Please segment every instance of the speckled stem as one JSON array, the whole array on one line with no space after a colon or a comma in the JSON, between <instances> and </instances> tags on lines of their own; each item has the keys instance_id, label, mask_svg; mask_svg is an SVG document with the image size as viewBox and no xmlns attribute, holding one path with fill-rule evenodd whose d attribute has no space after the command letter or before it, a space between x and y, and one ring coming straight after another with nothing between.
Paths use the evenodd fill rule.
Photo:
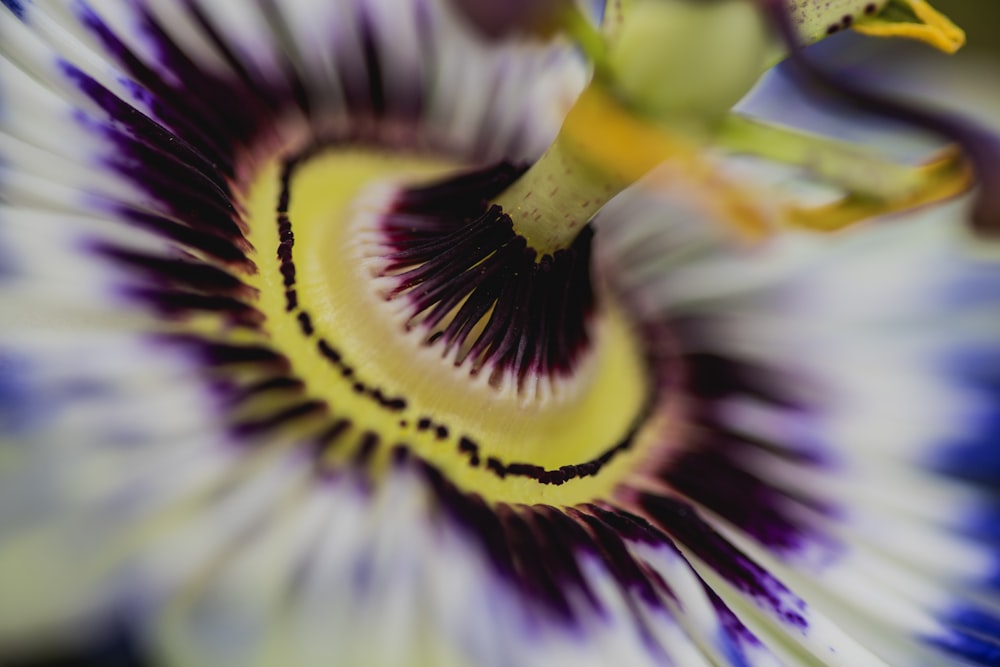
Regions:
<instances>
[{"instance_id":1,"label":"speckled stem","mask_svg":"<svg viewBox=\"0 0 1000 667\"><path fill-rule=\"evenodd\" d=\"M628 185L627 180L614 177L606 171L590 165L561 133L542 157L515 183L495 200L512 219L515 228L541 256L569 246L580 231L606 203Z\"/></svg>"}]
</instances>

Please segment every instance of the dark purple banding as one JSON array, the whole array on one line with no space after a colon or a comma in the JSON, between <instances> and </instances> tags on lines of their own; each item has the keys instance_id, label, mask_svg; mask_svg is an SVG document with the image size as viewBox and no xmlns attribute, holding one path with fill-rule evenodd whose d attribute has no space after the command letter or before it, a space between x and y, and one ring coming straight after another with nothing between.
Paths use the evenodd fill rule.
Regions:
<instances>
[{"instance_id":1,"label":"dark purple banding","mask_svg":"<svg viewBox=\"0 0 1000 667\"><path fill-rule=\"evenodd\" d=\"M674 489L724 518L778 555L799 553L808 546L817 549L823 545L832 555L835 550L829 539L803 519L792 514L790 507L810 505L809 499L792 497L740 466L739 454L765 448L763 444L754 443L737 434L708 430L695 436L658 476ZM833 514L831 508L813 502L812 510L819 516Z\"/></svg>"},{"instance_id":2,"label":"dark purple banding","mask_svg":"<svg viewBox=\"0 0 1000 667\"><path fill-rule=\"evenodd\" d=\"M298 397L304 393L305 385L303 381L295 377L287 375L267 376L258 381L247 384L234 383L227 388L227 398L231 406L235 406L255 399L262 396L290 395Z\"/></svg>"},{"instance_id":3,"label":"dark purple banding","mask_svg":"<svg viewBox=\"0 0 1000 667\"><path fill-rule=\"evenodd\" d=\"M599 555L600 549L586 529L577 522L561 512L542 506L529 508L504 504L490 505L477 495L465 493L456 487L436 468L418 460L405 462L415 466L426 480L449 519L465 530L487 555L497 575L504 579L516 590L566 622L571 622L582 609L600 611L600 606L576 560L582 552Z\"/></svg>"},{"instance_id":4,"label":"dark purple banding","mask_svg":"<svg viewBox=\"0 0 1000 667\"><path fill-rule=\"evenodd\" d=\"M644 614L639 607L667 610L667 600L678 602L674 593L653 567L632 551L629 545L636 542L671 545L669 538L642 519L612 507L604 508L588 505L575 509L541 505L489 504L477 495L461 491L434 467L418 459L400 457L397 464L415 467L427 481L443 511L479 544L491 561L495 571L516 589L564 621L571 623L583 616L604 615L607 611L592 583L591 573L584 569L583 559L605 571L628 593L627 605L635 616L637 630L644 632Z\"/></svg>"},{"instance_id":5,"label":"dark purple banding","mask_svg":"<svg viewBox=\"0 0 1000 667\"><path fill-rule=\"evenodd\" d=\"M184 335L163 336L167 340L180 344L196 351L207 366L214 368L219 368L243 366L265 367L269 370L279 371L283 374L290 370L290 364L287 358L279 352L269 347L255 344L237 344L213 342L192 334Z\"/></svg>"},{"instance_id":6,"label":"dark purple banding","mask_svg":"<svg viewBox=\"0 0 1000 667\"><path fill-rule=\"evenodd\" d=\"M803 518L803 512L811 512L817 517L836 518L838 508L802 493L795 493L776 487L772 481L747 469L744 462L749 458L764 456L784 461L789 465L822 472L829 463L812 450L816 443L795 441L803 436L794 432L787 433L788 441L773 442L741 432L729 424L727 409L735 400L767 405L778 414L786 414L788 419L809 419L810 407L790 397L789 387L802 387L800 383L785 378L785 387L777 374L765 367L718 356L698 354L683 356L680 361L686 369L684 385L678 390L691 399L688 403L688 420L698 428L691 429L683 448L675 452L668 462L652 473L656 479L700 506L712 511L743 531L780 558L792 558L808 550L816 557L835 558L839 551L839 545L818 526Z\"/></svg>"},{"instance_id":7,"label":"dark purple banding","mask_svg":"<svg viewBox=\"0 0 1000 667\"><path fill-rule=\"evenodd\" d=\"M236 434L241 437L248 437L268 434L299 420L305 418L325 415L328 409L325 402L317 400L305 400L286 407L266 416L238 422L233 427Z\"/></svg>"},{"instance_id":8,"label":"dark purple banding","mask_svg":"<svg viewBox=\"0 0 1000 667\"><path fill-rule=\"evenodd\" d=\"M410 326L420 326L427 331L426 344L441 342L448 353L457 350L455 365L470 361L473 375L486 368L492 381L500 382L505 374L514 375L520 388L531 375L546 377L569 375L590 341L590 321L596 306L590 271L593 230L586 226L568 248L540 257L515 230L511 218L489 201L516 180L523 170L503 163L423 187L402 191L381 222L386 264L385 275L394 277L396 285L389 298L405 298L410 304Z\"/></svg>"},{"instance_id":9,"label":"dark purple banding","mask_svg":"<svg viewBox=\"0 0 1000 667\"><path fill-rule=\"evenodd\" d=\"M739 591L753 598L760 605L770 609L786 624L804 631L808 626L805 603L766 570L740 551L706 522L692 505L676 498L643 492L640 496L640 505L658 527L688 549Z\"/></svg>"},{"instance_id":10,"label":"dark purple banding","mask_svg":"<svg viewBox=\"0 0 1000 667\"><path fill-rule=\"evenodd\" d=\"M641 608L667 609L684 603L635 546L644 545L668 549L680 559L687 560L676 547L680 543L737 588L771 610L784 622L804 633L808 628L804 603L765 570L752 561L706 524L688 504L655 495L640 496L641 507L653 522L610 503L588 504L572 508L559 508L546 505L514 506L501 503L492 506L477 495L461 491L434 467L418 459L398 458L399 465L412 465L423 474L443 510L485 550L497 573L515 588L569 624L595 612L602 616L606 611L582 565L585 560L607 572L629 596L625 600L635 617L636 627L642 633L645 613ZM725 630L728 647L735 657L743 656L743 647L759 645L759 641L732 613L718 597L705 588ZM655 642L650 636L650 648L656 649Z\"/></svg>"},{"instance_id":11,"label":"dark purple banding","mask_svg":"<svg viewBox=\"0 0 1000 667\"><path fill-rule=\"evenodd\" d=\"M587 528L601 549L609 569L625 590L633 590L648 606L657 607L662 605L663 594L669 589L664 582L642 563L638 562L628 549L623 539L627 533L628 523L613 512L604 510L595 506L587 506L586 511L570 510L570 515Z\"/></svg>"},{"instance_id":12,"label":"dark purple banding","mask_svg":"<svg viewBox=\"0 0 1000 667\"><path fill-rule=\"evenodd\" d=\"M822 429L805 427L819 420L814 400L823 390L809 377L777 368L768 363L733 356L700 352L680 355L675 361L682 369L676 391L685 397L685 422L692 425L682 447L675 448L668 459L648 472L651 477L699 506L709 510L743 531L778 557L792 559L807 551L811 558L836 559L842 546L810 516L835 521L840 509L834 504L818 500L806 491L784 490L763 472L748 469L747 460L775 460L817 475L827 473L833 464L823 445ZM695 316L671 320L671 331L680 341L681 348L695 349L711 336L713 323ZM759 407L766 416L766 432L743 429L734 423L733 408L741 406Z\"/></svg>"},{"instance_id":13,"label":"dark purple banding","mask_svg":"<svg viewBox=\"0 0 1000 667\"><path fill-rule=\"evenodd\" d=\"M209 294L235 297L242 296L253 297L257 292L245 284L242 279L225 269L205 262L179 258L169 258L119 247L109 243L96 244L95 251L136 273L147 276L159 284L186 288Z\"/></svg>"}]
</instances>

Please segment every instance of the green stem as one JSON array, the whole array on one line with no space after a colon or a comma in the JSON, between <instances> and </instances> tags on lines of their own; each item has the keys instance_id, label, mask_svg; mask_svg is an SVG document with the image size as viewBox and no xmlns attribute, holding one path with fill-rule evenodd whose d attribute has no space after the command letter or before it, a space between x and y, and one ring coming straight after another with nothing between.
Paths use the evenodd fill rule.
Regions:
<instances>
[{"instance_id":1,"label":"green stem","mask_svg":"<svg viewBox=\"0 0 1000 667\"><path fill-rule=\"evenodd\" d=\"M588 163L584 157L572 149L562 133L541 158L516 182L494 200L512 218L515 228L541 256L569 246L579 232L608 201L626 187L629 183L612 178L608 173Z\"/></svg>"},{"instance_id":2,"label":"green stem","mask_svg":"<svg viewBox=\"0 0 1000 667\"><path fill-rule=\"evenodd\" d=\"M831 183L847 190L853 194L884 200L900 199L920 188L923 178L919 168L889 161L853 144L768 124L738 114L729 114L722 124L715 140L717 145L728 150L802 167Z\"/></svg>"}]
</instances>

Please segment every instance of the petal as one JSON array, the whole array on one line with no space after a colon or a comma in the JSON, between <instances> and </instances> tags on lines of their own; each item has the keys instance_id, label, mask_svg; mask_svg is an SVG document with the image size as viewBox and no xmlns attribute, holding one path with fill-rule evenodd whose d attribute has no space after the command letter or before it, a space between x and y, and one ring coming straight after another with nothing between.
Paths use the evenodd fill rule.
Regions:
<instances>
[{"instance_id":1,"label":"petal","mask_svg":"<svg viewBox=\"0 0 1000 667\"><path fill-rule=\"evenodd\" d=\"M668 317L684 351L695 429L684 447L643 483L643 505L659 527L696 555L696 568L769 647L774 626L797 638L787 621L795 609L807 631L801 647L822 656L828 645L851 664L878 664L875 655L891 664L940 664L945 654L988 665L994 633L992 608L975 591L994 590L997 556L992 529L995 459L989 446L995 425L995 392L989 372L970 380L970 367L989 368L981 355L995 347L995 303L985 286L1000 277L990 260L975 261L957 224L968 212L968 200L909 216L910 227L878 226L820 243L808 238L787 238L763 248L709 254L711 236L690 222L673 224L666 241L654 208L622 199L600 215L650 219L647 227L620 231L612 223L598 230L611 245L604 250L630 267L623 283L648 317ZM673 495L680 494L693 506L687 511ZM981 489L963 482L972 476L981 481Z\"/></svg>"}]
</instances>

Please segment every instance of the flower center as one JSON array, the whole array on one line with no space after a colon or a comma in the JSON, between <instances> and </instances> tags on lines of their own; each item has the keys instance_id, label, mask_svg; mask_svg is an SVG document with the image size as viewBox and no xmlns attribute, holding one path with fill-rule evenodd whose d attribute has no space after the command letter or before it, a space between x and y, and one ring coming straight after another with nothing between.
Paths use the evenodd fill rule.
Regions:
<instances>
[{"instance_id":1,"label":"flower center","mask_svg":"<svg viewBox=\"0 0 1000 667\"><path fill-rule=\"evenodd\" d=\"M257 251L258 274L247 278L259 291L258 309L265 314L267 333L311 398L327 409L317 419L319 461L332 469L359 458L376 471L402 446L440 470L458 486L493 501L568 505L608 496L656 442L661 453L665 429L671 425L666 350L646 350L638 341L646 339L591 264L592 230L585 226L569 246L549 254L536 252L515 230L510 217L489 202L523 171L505 164L472 172L460 162L419 151L380 148L378 143L334 139L270 161L258 173L248 192L249 239Z\"/></svg>"}]
</instances>

